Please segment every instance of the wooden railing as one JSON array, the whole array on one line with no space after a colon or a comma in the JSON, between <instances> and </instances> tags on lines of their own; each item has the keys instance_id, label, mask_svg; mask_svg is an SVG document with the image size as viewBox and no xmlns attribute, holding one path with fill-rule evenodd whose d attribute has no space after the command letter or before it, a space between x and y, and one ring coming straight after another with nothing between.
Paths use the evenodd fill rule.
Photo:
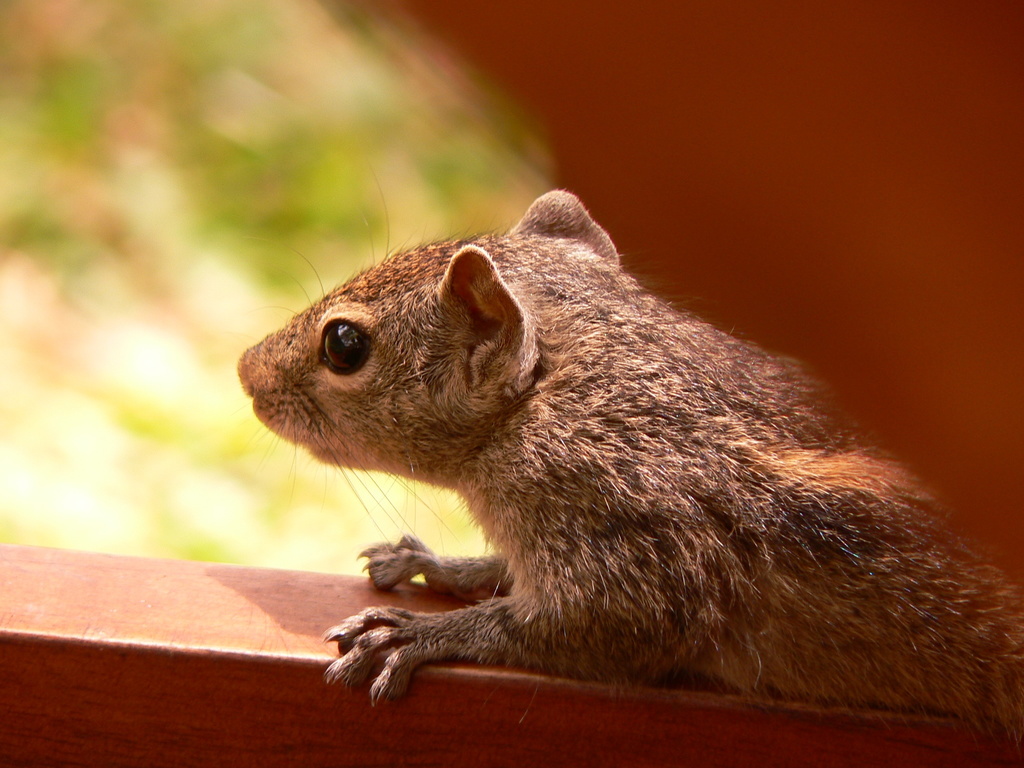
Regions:
<instances>
[{"instance_id":1,"label":"wooden railing","mask_svg":"<svg viewBox=\"0 0 1024 768\"><path fill-rule=\"evenodd\" d=\"M432 665L419 670L406 699L371 707L366 690L351 691L322 682L323 668L336 651L319 640L322 629L369 604L396 604L420 610L440 610L456 604L414 588L379 594L360 578L188 562L144 559L5 545L0 546L0 765L37 766L517 766L968 766L1021 764L1018 748L941 722L750 704L737 698L697 690L616 690L517 671L459 665Z\"/></svg>"}]
</instances>

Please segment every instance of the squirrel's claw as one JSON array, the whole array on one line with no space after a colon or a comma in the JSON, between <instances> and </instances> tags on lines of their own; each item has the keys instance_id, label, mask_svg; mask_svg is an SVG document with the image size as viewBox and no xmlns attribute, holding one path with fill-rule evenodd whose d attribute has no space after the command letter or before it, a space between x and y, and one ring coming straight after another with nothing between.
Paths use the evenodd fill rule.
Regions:
<instances>
[{"instance_id":1,"label":"squirrel's claw","mask_svg":"<svg viewBox=\"0 0 1024 768\"><path fill-rule=\"evenodd\" d=\"M363 569L368 572L375 588L386 591L421 574L425 564L436 562L436 558L427 546L415 536L405 534L397 544L383 543L371 546L361 552L359 556L368 560Z\"/></svg>"},{"instance_id":2,"label":"squirrel's claw","mask_svg":"<svg viewBox=\"0 0 1024 768\"><path fill-rule=\"evenodd\" d=\"M415 642L416 637L415 626L417 615L404 609L380 607L373 607L356 614L327 631L324 636L325 641L338 643L343 656L331 664L325 672L325 680L329 683L339 682L350 687L361 685L370 675L379 656L386 651L387 655L384 666L371 687L371 701L375 703L382 698L395 699L404 694L413 670L418 662L403 644Z\"/></svg>"}]
</instances>

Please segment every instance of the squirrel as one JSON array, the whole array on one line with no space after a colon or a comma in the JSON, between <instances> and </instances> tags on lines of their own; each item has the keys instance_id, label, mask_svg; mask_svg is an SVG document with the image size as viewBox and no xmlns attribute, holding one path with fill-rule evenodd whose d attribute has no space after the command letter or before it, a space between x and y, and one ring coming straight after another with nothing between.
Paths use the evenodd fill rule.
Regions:
<instances>
[{"instance_id":1,"label":"squirrel","mask_svg":"<svg viewBox=\"0 0 1024 768\"><path fill-rule=\"evenodd\" d=\"M371 582L383 591L421 575L429 588L472 601L450 612L423 614L392 607L370 607L326 632L343 654L327 668L326 679L360 686L384 663L369 689L372 701L403 696L418 664L446 659L512 666L612 684L666 684L694 674L751 696L959 717L974 727L1020 735L1024 728L1024 606L1018 591L942 526L940 506L911 474L868 441L800 364L737 338L653 295L622 269L614 243L572 193L554 190L538 198L510 233L426 245L390 256L329 294L242 355L238 374L258 417L271 429L331 465L386 471L459 491L495 554L479 558L438 557L412 536L365 550Z\"/></svg>"}]
</instances>

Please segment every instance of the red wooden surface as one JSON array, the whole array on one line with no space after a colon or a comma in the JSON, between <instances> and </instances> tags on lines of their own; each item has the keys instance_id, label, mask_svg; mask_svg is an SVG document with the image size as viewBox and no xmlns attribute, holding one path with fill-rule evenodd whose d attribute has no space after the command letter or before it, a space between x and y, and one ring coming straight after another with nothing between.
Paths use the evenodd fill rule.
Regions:
<instances>
[{"instance_id":1,"label":"red wooden surface","mask_svg":"<svg viewBox=\"0 0 1024 768\"><path fill-rule=\"evenodd\" d=\"M616 690L515 671L440 664L419 671L408 698L371 708L365 692L324 685L320 676L333 651L318 640L323 628L371 603L397 603L424 610L444 609L456 603L412 589L386 594L373 591L362 579L189 562L140 559L0 545L0 764L35 766L329 765L334 766L683 766L835 766L898 765L961 766L1022 764L1017 748L939 722L751 704L729 696L691 690Z\"/></svg>"}]
</instances>

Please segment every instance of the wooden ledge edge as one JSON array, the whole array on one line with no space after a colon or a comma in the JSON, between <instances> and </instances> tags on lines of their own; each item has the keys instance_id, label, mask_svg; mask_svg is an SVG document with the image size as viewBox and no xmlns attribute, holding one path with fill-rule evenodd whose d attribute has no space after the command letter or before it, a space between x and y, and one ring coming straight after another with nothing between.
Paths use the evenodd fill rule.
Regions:
<instances>
[{"instance_id":1,"label":"wooden ledge edge","mask_svg":"<svg viewBox=\"0 0 1024 768\"><path fill-rule=\"evenodd\" d=\"M859 766L876 764L973 766L1024 764L1016 747L937 721L749 702L738 697L697 690L615 689L519 671L459 665L431 665L418 670L407 698L371 707L366 690L351 691L323 683L322 675L335 650L319 640L323 629L370 604L389 604L427 611L456 607L459 602L413 588L383 594L354 577L0 545L0 679L3 683L0 750L5 765L179 766L184 764L380 766L403 765L576 765Z\"/></svg>"}]
</instances>

